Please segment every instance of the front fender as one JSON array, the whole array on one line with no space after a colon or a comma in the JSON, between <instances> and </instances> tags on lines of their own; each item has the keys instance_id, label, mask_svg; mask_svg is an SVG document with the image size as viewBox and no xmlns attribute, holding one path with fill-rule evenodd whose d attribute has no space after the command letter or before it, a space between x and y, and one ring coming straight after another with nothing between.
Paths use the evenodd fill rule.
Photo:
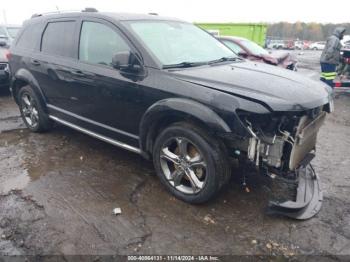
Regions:
<instances>
[{"instance_id":1,"label":"front fender","mask_svg":"<svg viewBox=\"0 0 350 262\"><path fill-rule=\"evenodd\" d=\"M167 117L170 117L174 115L178 116L189 117L198 121L199 121L209 128L209 131L226 133L231 132L230 128L222 118L210 108L198 102L189 99L181 98L169 98L157 102L150 107L148 109L143 116L140 125L140 139L141 147L144 151L148 151L149 147L147 144L147 140L149 132L152 132L152 127Z\"/></svg>"}]
</instances>

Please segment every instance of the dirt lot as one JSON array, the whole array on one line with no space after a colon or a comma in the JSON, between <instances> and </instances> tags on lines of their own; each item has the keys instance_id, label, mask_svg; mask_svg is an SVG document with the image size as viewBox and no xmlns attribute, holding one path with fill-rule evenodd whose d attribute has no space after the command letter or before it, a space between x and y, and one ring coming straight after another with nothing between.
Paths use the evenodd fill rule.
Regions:
<instances>
[{"instance_id":1,"label":"dirt lot","mask_svg":"<svg viewBox=\"0 0 350 262\"><path fill-rule=\"evenodd\" d=\"M326 255L327 259L336 259L333 255L350 255L350 112L350 95L343 94L336 98L336 112L329 116L319 135L317 158L312 162L321 178L324 191L324 203L321 212L315 217L307 221L297 221L280 217L267 216L264 211L271 193L271 181L256 174L250 174L248 181L250 192L245 192L241 186L241 173L235 169L229 188L216 199L204 205L196 206L189 205L175 199L168 194L154 175L152 164L138 156L59 125L50 133L34 134L27 131L20 120L17 107L8 94L1 94L0 102L0 255L65 255L90 254L94 255L115 254L167 254L262 255L279 254L292 256L297 254L310 255ZM299 73L314 78L318 77L318 52L309 52L298 56L301 60ZM120 207L123 213L118 216L111 215L114 207Z\"/></svg>"}]
</instances>

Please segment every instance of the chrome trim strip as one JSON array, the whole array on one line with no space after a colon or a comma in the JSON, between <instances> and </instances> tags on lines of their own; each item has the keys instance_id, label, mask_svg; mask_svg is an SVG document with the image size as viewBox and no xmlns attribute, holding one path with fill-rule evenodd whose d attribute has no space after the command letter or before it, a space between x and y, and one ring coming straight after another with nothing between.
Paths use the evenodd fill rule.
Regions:
<instances>
[{"instance_id":1,"label":"chrome trim strip","mask_svg":"<svg viewBox=\"0 0 350 262\"><path fill-rule=\"evenodd\" d=\"M52 109L56 110L60 112L71 116L83 121L99 126L112 131L115 132L125 135L138 140L139 138L139 136L135 135L119 129L114 128L109 126L95 121L78 115L76 114L60 108L50 104L47 104L48 107Z\"/></svg>"},{"instance_id":2,"label":"chrome trim strip","mask_svg":"<svg viewBox=\"0 0 350 262\"><path fill-rule=\"evenodd\" d=\"M141 154L141 150L140 149L129 145L107 137L93 132L66 121L51 115L48 117L55 121L72 128L77 130L81 132L101 140L103 141L111 144L128 150L136 153Z\"/></svg>"}]
</instances>

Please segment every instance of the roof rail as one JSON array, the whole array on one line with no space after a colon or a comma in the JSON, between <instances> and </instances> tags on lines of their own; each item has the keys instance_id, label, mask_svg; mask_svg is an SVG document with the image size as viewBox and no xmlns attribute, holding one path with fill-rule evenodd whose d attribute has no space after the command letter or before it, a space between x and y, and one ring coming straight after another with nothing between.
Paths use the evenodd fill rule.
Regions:
<instances>
[{"instance_id":1,"label":"roof rail","mask_svg":"<svg viewBox=\"0 0 350 262\"><path fill-rule=\"evenodd\" d=\"M79 10L60 10L48 12L42 13L36 13L31 16L31 18L40 17L46 15L57 14L64 13L68 13L83 12L88 9L92 9L96 10L97 13L97 10L93 8L86 8L86 9L81 11ZM90 11L88 12L92 12L94 11Z\"/></svg>"},{"instance_id":2,"label":"roof rail","mask_svg":"<svg viewBox=\"0 0 350 262\"><path fill-rule=\"evenodd\" d=\"M83 11L82 9L82 12L97 12L99 11L95 8L90 7L86 7Z\"/></svg>"}]
</instances>

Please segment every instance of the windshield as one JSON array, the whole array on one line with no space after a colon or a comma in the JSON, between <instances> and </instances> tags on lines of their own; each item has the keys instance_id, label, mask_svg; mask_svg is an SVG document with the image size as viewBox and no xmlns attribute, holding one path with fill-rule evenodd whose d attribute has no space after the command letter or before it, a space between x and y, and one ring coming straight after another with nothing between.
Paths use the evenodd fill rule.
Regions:
<instances>
[{"instance_id":1,"label":"windshield","mask_svg":"<svg viewBox=\"0 0 350 262\"><path fill-rule=\"evenodd\" d=\"M12 38L15 38L20 29L19 27L7 27L7 30L9 34Z\"/></svg>"},{"instance_id":2,"label":"windshield","mask_svg":"<svg viewBox=\"0 0 350 262\"><path fill-rule=\"evenodd\" d=\"M243 46L244 46L254 55L260 56L261 55L268 55L268 51L267 51L263 48L257 44L251 41L246 40L242 40L241 42Z\"/></svg>"},{"instance_id":3,"label":"windshield","mask_svg":"<svg viewBox=\"0 0 350 262\"><path fill-rule=\"evenodd\" d=\"M136 35L145 45L150 52L158 59L163 66L168 65L173 65L183 63L198 63L207 62L220 59L224 57L237 57L232 51L219 41L212 36L192 24L182 22L166 21L129 21L124 22Z\"/></svg>"}]
</instances>

